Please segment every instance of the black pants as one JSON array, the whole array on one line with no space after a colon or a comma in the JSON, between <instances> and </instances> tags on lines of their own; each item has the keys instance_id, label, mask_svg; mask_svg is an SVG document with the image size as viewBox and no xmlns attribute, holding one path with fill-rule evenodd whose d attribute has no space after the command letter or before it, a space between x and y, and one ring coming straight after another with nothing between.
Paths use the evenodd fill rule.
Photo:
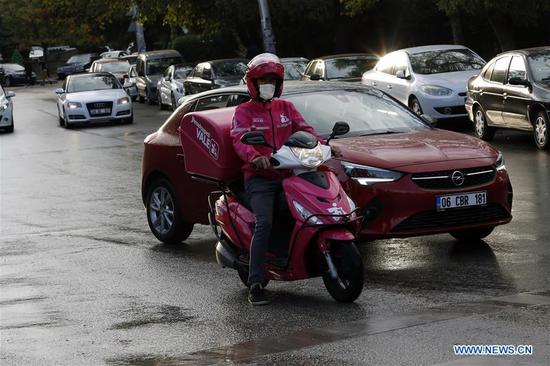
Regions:
<instances>
[{"instance_id":1,"label":"black pants","mask_svg":"<svg viewBox=\"0 0 550 366\"><path fill-rule=\"evenodd\" d=\"M265 274L265 263L271 235L273 217L274 203L277 193L281 188L281 182L267 178L255 176L245 182L245 189L253 212L256 218L256 222L254 234L252 241L250 255L249 284L258 283L263 282Z\"/></svg>"}]
</instances>

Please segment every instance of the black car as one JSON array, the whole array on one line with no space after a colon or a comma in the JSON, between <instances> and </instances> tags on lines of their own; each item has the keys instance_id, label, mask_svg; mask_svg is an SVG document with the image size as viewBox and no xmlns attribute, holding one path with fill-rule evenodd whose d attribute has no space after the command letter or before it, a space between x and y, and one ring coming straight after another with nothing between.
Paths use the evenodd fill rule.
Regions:
<instances>
[{"instance_id":1,"label":"black car","mask_svg":"<svg viewBox=\"0 0 550 366\"><path fill-rule=\"evenodd\" d=\"M213 89L230 86L238 85L246 72L248 60L236 58L234 59L225 59L208 61L197 64L193 70L183 82L183 86L185 91L185 95L193 94Z\"/></svg>"},{"instance_id":2,"label":"black car","mask_svg":"<svg viewBox=\"0 0 550 366\"><path fill-rule=\"evenodd\" d=\"M99 55L92 53L86 54L79 54L71 56L67 61L66 64L57 68L57 74L59 79L63 80L68 75L86 71L91 65L95 60L99 59Z\"/></svg>"},{"instance_id":3,"label":"black car","mask_svg":"<svg viewBox=\"0 0 550 366\"><path fill-rule=\"evenodd\" d=\"M0 64L0 81L4 86L9 87L13 85L31 83L29 84L34 84L36 80L37 76L34 72L32 72L30 80L27 80L25 68L19 64L11 63L7 63L3 64Z\"/></svg>"},{"instance_id":4,"label":"black car","mask_svg":"<svg viewBox=\"0 0 550 366\"><path fill-rule=\"evenodd\" d=\"M343 54L320 57L310 61L301 79L302 80L324 80L353 81L359 82L364 72L373 68L376 64L379 58L375 55L360 53L356 54Z\"/></svg>"},{"instance_id":5,"label":"black car","mask_svg":"<svg viewBox=\"0 0 550 366\"><path fill-rule=\"evenodd\" d=\"M548 138L549 130L550 90L550 47L539 47L505 52L496 56L482 69L479 75L472 78L468 81L468 93L465 105L470 119L474 124L476 136L487 141L493 138L497 128L508 128L532 132L536 145L539 149L547 149L550 145Z\"/></svg>"}]
</instances>

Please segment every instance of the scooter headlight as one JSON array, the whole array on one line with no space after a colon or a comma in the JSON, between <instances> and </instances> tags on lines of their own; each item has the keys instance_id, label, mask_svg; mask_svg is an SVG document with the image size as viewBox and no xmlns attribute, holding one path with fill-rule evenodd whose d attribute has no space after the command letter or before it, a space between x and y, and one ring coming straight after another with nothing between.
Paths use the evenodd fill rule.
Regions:
<instances>
[{"instance_id":1,"label":"scooter headlight","mask_svg":"<svg viewBox=\"0 0 550 366\"><path fill-rule=\"evenodd\" d=\"M342 165L346 173L349 177L357 182L361 185L369 186L377 183L392 182L397 180L401 178L404 174L398 172L369 166L356 164L348 162L342 161Z\"/></svg>"},{"instance_id":2,"label":"scooter headlight","mask_svg":"<svg viewBox=\"0 0 550 366\"><path fill-rule=\"evenodd\" d=\"M315 225L321 225L324 223L316 216L312 216L312 213L297 202L293 200L293 203L294 207L301 217L305 220L309 218L308 223L311 223Z\"/></svg>"},{"instance_id":3,"label":"scooter headlight","mask_svg":"<svg viewBox=\"0 0 550 366\"><path fill-rule=\"evenodd\" d=\"M298 147L289 147L294 154L301 162L305 166L310 168L314 168L320 165L323 161L323 155L320 143L318 143L315 148L311 149L304 148Z\"/></svg>"}]
</instances>

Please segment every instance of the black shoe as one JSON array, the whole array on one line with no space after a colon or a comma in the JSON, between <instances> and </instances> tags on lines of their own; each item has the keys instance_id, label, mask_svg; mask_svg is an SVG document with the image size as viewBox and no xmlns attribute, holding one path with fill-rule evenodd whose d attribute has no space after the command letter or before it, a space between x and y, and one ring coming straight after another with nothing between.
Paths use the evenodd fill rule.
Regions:
<instances>
[{"instance_id":1,"label":"black shoe","mask_svg":"<svg viewBox=\"0 0 550 366\"><path fill-rule=\"evenodd\" d=\"M266 305L270 303L270 301L266 295L265 291L260 283L255 283L250 286L250 288L248 297L248 301L253 305Z\"/></svg>"}]
</instances>

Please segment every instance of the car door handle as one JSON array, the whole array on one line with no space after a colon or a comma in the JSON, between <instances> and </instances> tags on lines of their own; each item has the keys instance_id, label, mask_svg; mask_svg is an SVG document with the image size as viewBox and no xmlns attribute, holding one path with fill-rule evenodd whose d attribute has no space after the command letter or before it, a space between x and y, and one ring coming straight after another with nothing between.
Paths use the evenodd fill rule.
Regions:
<instances>
[{"instance_id":1,"label":"car door handle","mask_svg":"<svg viewBox=\"0 0 550 366\"><path fill-rule=\"evenodd\" d=\"M388 84L387 87L388 89L392 89L392 85L390 84Z\"/></svg>"},{"instance_id":2,"label":"car door handle","mask_svg":"<svg viewBox=\"0 0 550 366\"><path fill-rule=\"evenodd\" d=\"M371 86L372 85L373 86L377 86L377 83L376 82L372 82Z\"/></svg>"}]
</instances>

